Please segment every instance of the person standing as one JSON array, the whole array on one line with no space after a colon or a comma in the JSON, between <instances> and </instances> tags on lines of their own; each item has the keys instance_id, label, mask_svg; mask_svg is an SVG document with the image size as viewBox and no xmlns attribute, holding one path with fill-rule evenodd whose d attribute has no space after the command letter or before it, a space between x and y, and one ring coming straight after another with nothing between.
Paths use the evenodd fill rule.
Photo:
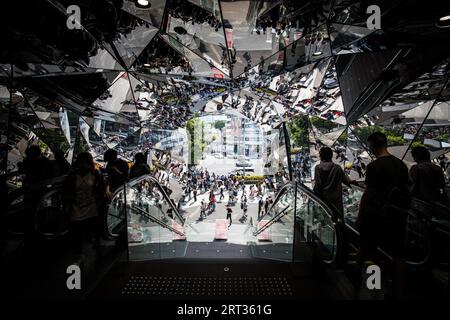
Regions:
<instances>
[{"instance_id":1,"label":"person standing","mask_svg":"<svg viewBox=\"0 0 450 320\"><path fill-rule=\"evenodd\" d=\"M440 167L431 162L430 152L424 147L419 146L412 148L411 153L414 159L417 164L412 166L409 172L409 179L410 189L412 196L428 202L438 202L444 205L449 205L448 198L445 188L445 180L443 172Z\"/></svg>"},{"instance_id":2,"label":"person standing","mask_svg":"<svg viewBox=\"0 0 450 320\"><path fill-rule=\"evenodd\" d=\"M211 205L211 212L214 212L216 208L216 198L214 194L213 194L210 201Z\"/></svg>"},{"instance_id":3,"label":"person standing","mask_svg":"<svg viewBox=\"0 0 450 320\"><path fill-rule=\"evenodd\" d=\"M360 234L360 247L357 258L358 270L362 271L363 265L366 258L371 258L376 254L378 246L383 245L383 249L387 250L393 258L393 276L394 292L397 297L401 297L404 286L405 262L405 239L407 210L410 204L410 197L408 187L408 169L402 161L389 153L387 149L387 136L380 132L375 132L368 137L367 141L369 150L377 158L367 166L365 181L366 188L361 198L357 222Z\"/></svg>"},{"instance_id":4,"label":"person standing","mask_svg":"<svg viewBox=\"0 0 450 320\"><path fill-rule=\"evenodd\" d=\"M261 196L258 202L258 219L260 219L261 215L262 207L263 209L264 202L262 197Z\"/></svg>"},{"instance_id":5,"label":"person standing","mask_svg":"<svg viewBox=\"0 0 450 320\"><path fill-rule=\"evenodd\" d=\"M104 160L107 164L105 169L108 176L109 187L110 187L112 193L116 189L122 185L128 180L129 168L127 163L123 159L118 158L118 154L116 150L112 149L108 149L104 154Z\"/></svg>"},{"instance_id":6,"label":"person standing","mask_svg":"<svg viewBox=\"0 0 450 320\"><path fill-rule=\"evenodd\" d=\"M328 147L322 147L319 152L319 156L321 161L315 168L314 173L314 192L328 205L339 214L339 216L343 217L342 186L343 183L350 186L351 181L340 166L336 164L332 161L333 155L332 149Z\"/></svg>"},{"instance_id":7,"label":"person standing","mask_svg":"<svg viewBox=\"0 0 450 320\"><path fill-rule=\"evenodd\" d=\"M52 178L53 174L53 167L51 161L43 155L39 146L37 145L30 145L25 152L26 157L23 161L18 163L18 170L19 174L24 174L23 185L24 188L29 189L24 194L23 198L26 209L27 207L25 219L24 247L28 254L32 252L32 248L35 242L34 239L35 234L34 221L34 216L37 204L43 193L44 188L32 188L37 184L45 180Z\"/></svg>"},{"instance_id":8,"label":"person standing","mask_svg":"<svg viewBox=\"0 0 450 320\"><path fill-rule=\"evenodd\" d=\"M269 213L270 200L270 196L266 198L264 205L264 215L268 215Z\"/></svg>"},{"instance_id":9,"label":"person standing","mask_svg":"<svg viewBox=\"0 0 450 320\"><path fill-rule=\"evenodd\" d=\"M197 201L197 190L195 187L193 191L194 203Z\"/></svg>"},{"instance_id":10,"label":"person standing","mask_svg":"<svg viewBox=\"0 0 450 320\"><path fill-rule=\"evenodd\" d=\"M88 152L82 152L77 157L74 164L74 169L69 175L63 187L63 200L64 206L68 209L70 220L70 235L73 249L77 259L77 264L81 265L83 262L83 247L85 242L94 238L94 246L98 245L102 224L100 218L106 208L106 202L110 200L111 196L108 185L99 171L95 169L94 161L92 155Z\"/></svg>"},{"instance_id":11,"label":"person standing","mask_svg":"<svg viewBox=\"0 0 450 320\"><path fill-rule=\"evenodd\" d=\"M222 183L220 186L220 200L223 200L224 198L225 197L223 191L224 193L224 187Z\"/></svg>"},{"instance_id":12,"label":"person standing","mask_svg":"<svg viewBox=\"0 0 450 320\"><path fill-rule=\"evenodd\" d=\"M247 201L245 200L242 204L243 216L246 216L248 208Z\"/></svg>"},{"instance_id":13,"label":"person standing","mask_svg":"<svg viewBox=\"0 0 450 320\"><path fill-rule=\"evenodd\" d=\"M205 218L206 216L206 205L204 201L205 200L201 200L200 211L200 218L201 220Z\"/></svg>"},{"instance_id":14,"label":"person standing","mask_svg":"<svg viewBox=\"0 0 450 320\"><path fill-rule=\"evenodd\" d=\"M130 179L131 179L142 176L143 175L150 174L150 169L146 162L145 161L145 157L143 153L139 152L135 154L135 160L133 165L130 170Z\"/></svg>"},{"instance_id":15,"label":"person standing","mask_svg":"<svg viewBox=\"0 0 450 320\"><path fill-rule=\"evenodd\" d=\"M229 220L229 226L227 227L230 227L232 223L232 212L233 212L231 208L232 207L227 206L227 214L226 219Z\"/></svg>"}]
</instances>

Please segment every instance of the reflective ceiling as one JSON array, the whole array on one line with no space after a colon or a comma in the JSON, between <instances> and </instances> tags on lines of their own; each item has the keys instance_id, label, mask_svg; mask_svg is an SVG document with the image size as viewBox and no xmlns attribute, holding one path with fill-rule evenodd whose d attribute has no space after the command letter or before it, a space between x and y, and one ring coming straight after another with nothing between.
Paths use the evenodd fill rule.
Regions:
<instances>
[{"instance_id":1,"label":"reflective ceiling","mask_svg":"<svg viewBox=\"0 0 450 320\"><path fill-rule=\"evenodd\" d=\"M107 148L113 148L153 128L173 130L183 126L196 113L236 112L268 128L278 128L281 123L306 118L306 131L311 140L332 146L340 143L345 150L349 139L364 148L365 127L393 127L402 138L399 157L408 159L408 151L413 143L427 143L439 153L445 152L449 145L449 116L450 28L436 27L437 20L450 12L440 1L363 1L329 0L301 1L150 0L151 8L140 8L131 0L36 0L29 3L13 2L2 4L0 15L0 72L1 161L14 171L14 159L23 156L24 148L33 139L38 139L53 149L61 147L69 157L85 144L98 156ZM365 11L369 5L379 5L381 29L371 29L367 22L370 15ZM66 9L71 5L78 5L80 9L80 29L69 29L66 24L71 15Z\"/></svg>"}]
</instances>

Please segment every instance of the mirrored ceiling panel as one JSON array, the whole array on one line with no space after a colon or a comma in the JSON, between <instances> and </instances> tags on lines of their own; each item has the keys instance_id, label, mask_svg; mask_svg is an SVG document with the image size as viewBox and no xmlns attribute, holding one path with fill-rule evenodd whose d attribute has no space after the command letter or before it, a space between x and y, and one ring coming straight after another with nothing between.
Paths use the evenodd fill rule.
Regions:
<instances>
[{"instance_id":1,"label":"mirrored ceiling panel","mask_svg":"<svg viewBox=\"0 0 450 320\"><path fill-rule=\"evenodd\" d=\"M229 76L230 73L227 47L225 41L224 29L218 5L212 12L200 8L188 2L185 2L174 10L169 10L168 23L165 31L190 50L194 52L216 68Z\"/></svg>"},{"instance_id":2,"label":"mirrored ceiling panel","mask_svg":"<svg viewBox=\"0 0 450 320\"><path fill-rule=\"evenodd\" d=\"M163 18L165 8L167 0L156 0L148 1L149 5L145 6L141 6L134 0L124 0L121 9L149 23L156 28L160 28Z\"/></svg>"},{"instance_id":3,"label":"mirrored ceiling panel","mask_svg":"<svg viewBox=\"0 0 450 320\"><path fill-rule=\"evenodd\" d=\"M185 46L175 38L169 35L161 35L161 38L165 40L170 46L185 57L189 63L191 69L188 74L195 76L207 77L221 79L230 78L222 72L212 64L209 63L199 55Z\"/></svg>"},{"instance_id":4,"label":"mirrored ceiling panel","mask_svg":"<svg viewBox=\"0 0 450 320\"><path fill-rule=\"evenodd\" d=\"M276 22L268 18L258 17L258 13L262 13L266 10L272 7L269 2L257 1L221 1L221 6L227 46L229 53L229 60L231 64L233 76L237 77L262 61L279 51L279 40L280 38L275 29ZM275 7L270 10L276 11L279 7Z\"/></svg>"},{"instance_id":5,"label":"mirrored ceiling panel","mask_svg":"<svg viewBox=\"0 0 450 320\"><path fill-rule=\"evenodd\" d=\"M331 56L332 52L331 51L330 42L326 23L325 25L320 26L309 33L300 33L298 40L289 38L285 43L285 54L286 64L288 68L297 68Z\"/></svg>"},{"instance_id":6,"label":"mirrored ceiling panel","mask_svg":"<svg viewBox=\"0 0 450 320\"><path fill-rule=\"evenodd\" d=\"M348 54L362 52L373 52L387 50L392 50L395 46L385 33L381 30L373 29L351 25L339 24L334 23L334 24L329 25L329 29L332 49L334 54Z\"/></svg>"}]
</instances>

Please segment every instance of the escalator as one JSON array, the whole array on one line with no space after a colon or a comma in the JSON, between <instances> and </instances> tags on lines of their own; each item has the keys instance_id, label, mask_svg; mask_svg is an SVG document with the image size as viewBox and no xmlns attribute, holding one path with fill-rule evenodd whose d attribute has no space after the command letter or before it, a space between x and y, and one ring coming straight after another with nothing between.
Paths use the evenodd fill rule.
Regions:
<instances>
[{"instance_id":1,"label":"escalator","mask_svg":"<svg viewBox=\"0 0 450 320\"><path fill-rule=\"evenodd\" d=\"M128 251L130 260L148 260L181 257L185 255L187 247L185 228L185 220L174 203L170 198L164 189L154 177L150 175L146 175L135 179L126 184L123 196L123 203L126 203L127 219L127 230L129 247Z\"/></svg>"},{"instance_id":2,"label":"escalator","mask_svg":"<svg viewBox=\"0 0 450 320\"><path fill-rule=\"evenodd\" d=\"M340 218L332 209L319 198L306 185L289 183L281 189L268 213L259 219L253 233L256 238L254 245L254 256L287 261L291 259L296 260L296 252L305 250L306 246L312 248L314 255L324 263L344 267L348 264L354 264L359 244L359 232L356 223L361 196L364 190L360 186L344 187L344 219ZM413 199L407 220L406 241L406 261L409 266L418 269L424 269L436 264L448 265L450 253L449 246L442 245L450 242L450 210L442 205L426 203L417 199ZM393 259L388 250L381 247L377 249L382 260L389 261ZM266 239L272 242L269 246L265 244Z\"/></svg>"},{"instance_id":3,"label":"escalator","mask_svg":"<svg viewBox=\"0 0 450 320\"><path fill-rule=\"evenodd\" d=\"M154 177L148 175L135 179L116 189L112 196L111 202L107 207L106 214L101 215L103 219L103 235L108 239L113 240L118 238L121 234L125 234L127 225L127 210L132 209L145 219L149 219L160 226L176 234L181 238L185 237L183 231L184 220L175 205L170 201L167 194ZM30 202L34 208L33 217L34 229L37 235L45 239L53 239L65 235L69 228L69 216L63 205L62 198L62 190L66 175L47 180L35 185L12 190L8 195L8 207L2 215L2 225L6 234L10 236L23 236L27 217L30 212ZM160 212L152 211L148 212L140 209L144 196L151 203L157 198L160 204ZM145 190L151 184L156 196L151 197ZM168 219L162 211L166 212L169 207L173 213L173 218ZM127 203L133 203L128 208Z\"/></svg>"},{"instance_id":4,"label":"escalator","mask_svg":"<svg viewBox=\"0 0 450 320\"><path fill-rule=\"evenodd\" d=\"M264 258L287 261L309 260L304 253L312 251L315 257L328 264L340 262L342 258L345 245L343 238L343 223L336 218L331 209L308 188L302 184L289 183L281 189L268 213L258 219L258 223L253 234L257 238L253 246L254 256ZM269 238L271 242L269 246L265 243Z\"/></svg>"},{"instance_id":5,"label":"escalator","mask_svg":"<svg viewBox=\"0 0 450 320\"><path fill-rule=\"evenodd\" d=\"M269 210L257 219L256 223L250 222L251 226L253 238L249 241L251 248L253 257L273 260L286 261L292 261L294 253L294 232L295 216L294 212L295 200L295 185L290 182L281 188L276 196L274 201Z\"/></svg>"},{"instance_id":6,"label":"escalator","mask_svg":"<svg viewBox=\"0 0 450 320\"><path fill-rule=\"evenodd\" d=\"M36 233L43 238L50 239L66 234L68 230L68 218L65 214L63 208L61 194L61 189L67 176L59 176L61 177L52 178L31 186L22 187L11 191L8 195L7 207L2 216L4 231L8 236L23 236L27 219L27 215L33 214L33 222Z\"/></svg>"},{"instance_id":7,"label":"escalator","mask_svg":"<svg viewBox=\"0 0 450 320\"><path fill-rule=\"evenodd\" d=\"M429 203L413 198L410 207L406 225L406 263L411 267L422 269L426 269L443 261L448 264L449 258L449 246L443 245L450 243L450 209L436 203ZM351 188L344 186L343 200L344 204L344 219L347 232L349 238L350 254L354 256L359 245L359 233L356 221L358 215L359 205L364 189L360 186L352 186ZM379 246L378 251L381 258L390 261L392 258L388 250ZM351 259L349 263L355 263Z\"/></svg>"}]
</instances>

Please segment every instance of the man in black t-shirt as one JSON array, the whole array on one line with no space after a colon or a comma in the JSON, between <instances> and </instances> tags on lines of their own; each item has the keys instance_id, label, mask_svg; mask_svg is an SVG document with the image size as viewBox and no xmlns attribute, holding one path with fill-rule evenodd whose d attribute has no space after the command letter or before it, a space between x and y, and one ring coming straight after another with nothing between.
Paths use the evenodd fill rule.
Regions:
<instances>
[{"instance_id":1,"label":"man in black t-shirt","mask_svg":"<svg viewBox=\"0 0 450 320\"><path fill-rule=\"evenodd\" d=\"M402 198L408 198L408 169L402 161L389 153L387 149L387 138L382 132L375 132L368 137L368 146L371 153L377 158L367 166L365 183L366 188L361 199L358 221L360 234L360 247L358 259L358 265L362 268L365 259L374 255L378 246L382 245L383 249L387 250L393 258L394 268L394 278L397 289L396 294L403 289L404 260L404 249L406 222L405 213L409 204L407 200L402 202ZM399 211L385 205L393 203L399 207Z\"/></svg>"}]
</instances>

